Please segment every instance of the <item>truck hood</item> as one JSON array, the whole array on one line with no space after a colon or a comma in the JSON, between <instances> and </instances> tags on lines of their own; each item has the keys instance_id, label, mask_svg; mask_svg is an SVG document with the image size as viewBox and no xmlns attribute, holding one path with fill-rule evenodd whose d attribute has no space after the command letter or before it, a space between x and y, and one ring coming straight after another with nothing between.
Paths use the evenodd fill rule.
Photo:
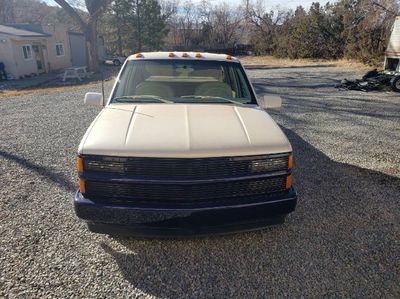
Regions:
<instances>
[{"instance_id":1,"label":"truck hood","mask_svg":"<svg viewBox=\"0 0 400 299\"><path fill-rule=\"evenodd\" d=\"M259 155L276 153L291 152L292 148L286 137L279 127L267 113L257 107L249 107L232 105L216 104L112 104L105 107L96 118L88 129L79 146L79 154L90 155L124 156L141 157L167 157L182 158Z\"/></svg>"}]
</instances>

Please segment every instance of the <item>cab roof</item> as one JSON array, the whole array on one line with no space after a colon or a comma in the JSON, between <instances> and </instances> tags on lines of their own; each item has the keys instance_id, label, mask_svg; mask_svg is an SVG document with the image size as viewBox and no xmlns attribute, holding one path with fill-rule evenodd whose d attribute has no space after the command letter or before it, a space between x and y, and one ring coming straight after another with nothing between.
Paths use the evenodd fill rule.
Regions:
<instances>
[{"instance_id":1,"label":"cab roof","mask_svg":"<svg viewBox=\"0 0 400 299\"><path fill-rule=\"evenodd\" d=\"M186 59L193 60L221 61L235 62L239 63L239 59L235 57L225 54L220 54L201 52L178 52L174 51L168 52L142 52L131 55L128 58L128 60L144 60L148 59L155 60L159 59L160 60L171 59L184 60Z\"/></svg>"}]
</instances>

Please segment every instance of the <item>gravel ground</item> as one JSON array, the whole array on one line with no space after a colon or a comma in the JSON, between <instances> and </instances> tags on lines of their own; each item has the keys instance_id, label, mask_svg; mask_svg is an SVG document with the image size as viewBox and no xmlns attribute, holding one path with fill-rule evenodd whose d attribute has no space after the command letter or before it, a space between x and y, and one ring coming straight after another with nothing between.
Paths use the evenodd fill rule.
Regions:
<instances>
[{"instance_id":1,"label":"gravel ground","mask_svg":"<svg viewBox=\"0 0 400 299\"><path fill-rule=\"evenodd\" d=\"M353 78L361 75L333 67L295 68L249 71L258 92L278 93L284 97L284 105L280 113L272 113L292 142L296 157L294 184L299 194L299 204L296 212L289 216L285 224L256 232L193 240L141 240L113 238L89 233L73 213L72 198L76 188L75 155L80 139L99 109L82 106L83 92L99 90L99 85L90 85L80 90L70 90L57 94L28 95L0 100L0 297L66 297L111 298L134 297L202 298L319 297L400 297L400 214L399 210L400 188L400 96L393 93L367 93L335 90L334 84L344 77Z\"/></svg>"}]
</instances>

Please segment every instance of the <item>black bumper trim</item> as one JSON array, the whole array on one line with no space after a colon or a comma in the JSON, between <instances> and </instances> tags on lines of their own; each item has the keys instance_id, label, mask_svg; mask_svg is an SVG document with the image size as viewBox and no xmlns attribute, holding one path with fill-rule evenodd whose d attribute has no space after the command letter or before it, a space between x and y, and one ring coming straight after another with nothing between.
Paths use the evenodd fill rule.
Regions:
<instances>
[{"instance_id":1,"label":"black bumper trim","mask_svg":"<svg viewBox=\"0 0 400 299\"><path fill-rule=\"evenodd\" d=\"M286 195L277 197L265 197L265 201L249 202L238 202L234 200L223 205L206 205L198 203L183 207L178 204L158 207L153 205L123 206L118 206L95 203L89 199L85 198L78 191L75 196L74 205L77 216L87 222L90 230L94 232L116 235L128 235L140 237L165 237L194 236L222 234L260 229L272 224L281 223L284 216L295 209L297 202L297 194L293 188Z\"/></svg>"},{"instance_id":2,"label":"black bumper trim","mask_svg":"<svg viewBox=\"0 0 400 299\"><path fill-rule=\"evenodd\" d=\"M260 230L272 225L276 225L283 224L286 215L276 215L278 216L270 217L265 219L253 221L249 221L226 225L192 228L162 227L153 227L141 225L133 226L120 225L104 223L98 223L86 222L90 231L95 233L112 235L117 236L125 236L129 237L132 236L142 238L156 238L160 239L177 238L201 237L219 235L225 235Z\"/></svg>"}]
</instances>

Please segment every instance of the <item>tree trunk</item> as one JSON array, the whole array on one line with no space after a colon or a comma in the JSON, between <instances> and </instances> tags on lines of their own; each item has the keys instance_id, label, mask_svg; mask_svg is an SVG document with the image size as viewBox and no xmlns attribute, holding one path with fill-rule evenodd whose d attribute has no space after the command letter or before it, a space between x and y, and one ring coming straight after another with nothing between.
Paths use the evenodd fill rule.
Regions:
<instances>
[{"instance_id":1,"label":"tree trunk","mask_svg":"<svg viewBox=\"0 0 400 299\"><path fill-rule=\"evenodd\" d=\"M122 27L121 20L121 16L119 15L120 7L119 9L118 4L116 1L116 4L115 4L117 8L116 10L117 26L117 39L118 55L122 56L123 54L122 38L121 27Z\"/></svg>"},{"instance_id":2,"label":"tree trunk","mask_svg":"<svg viewBox=\"0 0 400 299\"><path fill-rule=\"evenodd\" d=\"M94 72L98 72L99 70L98 55L97 24L97 18L92 20L91 21L87 26L86 31L87 50L89 65L89 70Z\"/></svg>"},{"instance_id":3,"label":"tree trunk","mask_svg":"<svg viewBox=\"0 0 400 299\"><path fill-rule=\"evenodd\" d=\"M120 28L120 27L119 25L117 29L118 41L117 39L118 45L118 55L122 56L123 54L122 38L122 34Z\"/></svg>"},{"instance_id":4,"label":"tree trunk","mask_svg":"<svg viewBox=\"0 0 400 299\"><path fill-rule=\"evenodd\" d=\"M142 41L141 18L140 5L140 1L138 0L136 0L137 19L137 33L138 31L137 37L138 47L137 51L140 52L142 51Z\"/></svg>"},{"instance_id":5,"label":"tree trunk","mask_svg":"<svg viewBox=\"0 0 400 299\"><path fill-rule=\"evenodd\" d=\"M85 0L86 6L89 12L90 17L88 23L85 22L74 8L69 4L67 0L53 0L62 7L71 18L79 25L81 29L84 33L86 38L86 44L87 52L89 63L89 70L95 72L99 71L98 55L97 28L97 22L99 17L103 10L112 0Z\"/></svg>"}]
</instances>

